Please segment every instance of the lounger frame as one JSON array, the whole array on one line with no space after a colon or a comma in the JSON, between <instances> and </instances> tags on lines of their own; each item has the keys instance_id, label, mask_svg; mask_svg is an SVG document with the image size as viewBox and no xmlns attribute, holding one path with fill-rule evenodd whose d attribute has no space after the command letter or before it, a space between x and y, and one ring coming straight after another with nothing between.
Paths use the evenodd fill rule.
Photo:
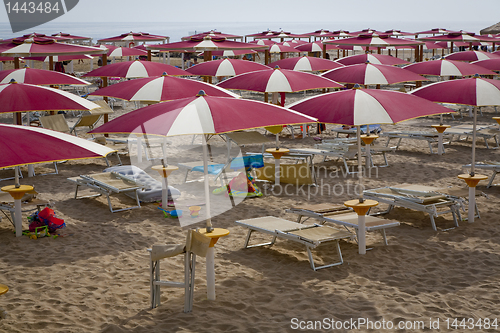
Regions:
<instances>
[{"instance_id":1,"label":"lounger frame","mask_svg":"<svg viewBox=\"0 0 500 333\"><path fill-rule=\"evenodd\" d=\"M277 238L282 238L303 244L306 248L311 268L315 271L321 269L340 265L343 263L343 259L339 243L340 239L352 238L352 234L348 232L325 226L315 225L305 226L302 224L274 217L268 216L267 217L257 218L237 221L234 223L249 229L248 233L245 239L244 249L263 246L272 246L276 242ZM311 249L315 248L323 243L327 243L330 242L335 242L339 260L333 263L320 266L316 266L312 254ZM337 233L333 236L314 241L293 233L301 230L305 230L310 228L328 228L329 231L334 231ZM253 224L252 221L257 221L271 218L282 223L286 223L289 227L283 230L274 230L263 228ZM253 232L257 231L274 236L270 242L268 242L259 244L249 245L250 239Z\"/></svg>"}]
</instances>

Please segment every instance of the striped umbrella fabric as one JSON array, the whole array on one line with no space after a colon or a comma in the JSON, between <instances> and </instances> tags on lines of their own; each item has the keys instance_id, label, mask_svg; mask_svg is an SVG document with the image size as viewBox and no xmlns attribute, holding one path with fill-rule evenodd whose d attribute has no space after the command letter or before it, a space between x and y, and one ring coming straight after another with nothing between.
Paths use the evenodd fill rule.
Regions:
<instances>
[{"instance_id":1,"label":"striped umbrella fabric","mask_svg":"<svg viewBox=\"0 0 500 333\"><path fill-rule=\"evenodd\" d=\"M0 150L3 152L0 155L0 168L12 167L30 164L53 162L67 160L98 158L102 158L115 151L103 145L98 144L92 141L56 131L51 130L38 127L4 124L0 124Z\"/></svg>"},{"instance_id":2,"label":"striped umbrella fabric","mask_svg":"<svg viewBox=\"0 0 500 333\"><path fill-rule=\"evenodd\" d=\"M239 98L240 96L234 93L219 87L200 81L169 76L141 78L122 82L103 88L97 90L89 95L104 96L117 98L130 101L147 101L158 102L179 99L194 96L202 89L210 96Z\"/></svg>"},{"instance_id":3,"label":"striped umbrella fabric","mask_svg":"<svg viewBox=\"0 0 500 333\"><path fill-rule=\"evenodd\" d=\"M0 71L0 83L8 83L13 80L20 83L25 83L37 85L90 85L90 83L74 76L54 71L26 67L21 69L13 69Z\"/></svg>"},{"instance_id":4,"label":"striped umbrella fabric","mask_svg":"<svg viewBox=\"0 0 500 333\"><path fill-rule=\"evenodd\" d=\"M13 39L12 42L4 44L0 44L0 56L24 57L41 56L58 55L81 54L103 54L105 51L99 48L80 45L55 42L53 39L40 37L33 37L35 38L23 39Z\"/></svg>"},{"instance_id":5,"label":"striped umbrella fabric","mask_svg":"<svg viewBox=\"0 0 500 333\"><path fill-rule=\"evenodd\" d=\"M445 60L437 60L415 63L404 67L404 69L408 70L417 74L424 75L447 76L471 76L476 74L485 75L493 75L496 74L487 69L481 66L475 65L460 61L456 61L444 59Z\"/></svg>"},{"instance_id":6,"label":"striped umbrella fabric","mask_svg":"<svg viewBox=\"0 0 500 333\"><path fill-rule=\"evenodd\" d=\"M290 70L276 68L272 69L252 72L239 75L219 83L217 86L227 89L246 90L272 93L273 92L294 92L312 89L331 88L340 88L344 86L327 78L308 73Z\"/></svg>"},{"instance_id":7,"label":"striped umbrella fabric","mask_svg":"<svg viewBox=\"0 0 500 333\"><path fill-rule=\"evenodd\" d=\"M220 134L240 130L280 125L309 123L317 121L312 117L306 116L301 113L263 102L252 100L207 96L203 92L197 96L155 104L129 112L108 122L89 132L90 133L110 133L145 134L167 136L202 134Z\"/></svg>"},{"instance_id":8,"label":"striped umbrella fabric","mask_svg":"<svg viewBox=\"0 0 500 333\"><path fill-rule=\"evenodd\" d=\"M237 59L219 59L221 60L216 60L204 62L196 65L185 70L193 75L212 76L233 76L249 72L260 70L270 69L270 67L265 65L250 61ZM207 94L212 95L208 91Z\"/></svg>"},{"instance_id":9,"label":"striped umbrella fabric","mask_svg":"<svg viewBox=\"0 0 500 333\"><path fill-rule=\"evenodd\" d=\"M494 71L500 71L500 58L496 58L494 59L488 59L476 61L471 63L471 64L475 65L480 66L489 70Z\"/></svg>"},{"instance_id":10,"label":"striped umbrella fabric","mask_svg":"<svg viewBox=\"0 0 500 333\"><path fill-rule=\"evenodd\" d=\"M283 69L286 69L298 71L304 71L308 72L317 71L322 71L329 70L345 66L339 63L326 59L314 57L303 56L299 57L288 58L274 62L269 64L269 67L273 68L277 66Z\"/></svg>"},{"instance_id":11,"label":"striped umbrella fabric","mask_svg":"<svg viewBox=\"0 0 500 333\"><path fill-rule=\"evenodd\" d=\"M161 76L164 72L168 75L181 76L188 76L192 74L170 65L148 61L135 60L133 61L127 61L106 65L90 72L84 75L84 77L112 77L133 78L137 78L153 76Z\"/></svg>"},{"instance_id":12,"label":"striped umbrella fabric","mask_svg":"<svg viewBox=\"0 0 500 333\"><path fill-rule=\"evenodd\" d=\"M0 113L13 112L46 111L48 110L53 111L91 110L100 107L98 105L71 93L58 89L35 85L13 82L5 84L0 84Z\"/></svg>"},{"instance_id":13,"label":"striped umbrella fabric","mask_svg":"<svg viewBox=\"0 0 500 333\"><path fill-rule=\"evenodd\" d=\"M478 51L470 50L469 51L455 52L444 57L448 60L465 61L469 61L469 62L481 60L500 58L500 55L499 55L492 53L482 51Z\"/></svg>"},{"instance_id":14,"label":"striped umbrella fabric","mask_svg":"<svg viewBox=\"0 0 500 333\"><path fill-rule=\"evenodd\" d=\"M369 64L359 64L351 65L331 70L322 74L320 76L339 82L366 85L381 85L412 81L423 81L428 80L421 76L410 71L396 67L387 65L378 65L367 63Z\"/></svg>"},{"instance_id":15,"label":"striped umbrella fabric","mask_svg":"<svg viewBox=\"0 0 500 333\"><path fill-rule=\"evenodd\" d=\"M380 54L360 54L358 55L354 55L346 57L336 60L336 62L340 63L347 66L347 65L362 64L368 62L372 64L390 65L394 65L409 64L409 62L392 56Z\"/></svg>"},{"instance_id":16,"label":"striped umbrella fabric","mask_svg":"<svg viewBox=\"0 0 500 333\"><path fill-rule=\"evenodd\" d=\"M109 56L107 57L116 57L131 56L135 56L146 55L149 53L148 52L137 48L119 47L114 46L110 45L105 45L105 47L109 50L107 55Z\"/></svg>"}]
</instances>

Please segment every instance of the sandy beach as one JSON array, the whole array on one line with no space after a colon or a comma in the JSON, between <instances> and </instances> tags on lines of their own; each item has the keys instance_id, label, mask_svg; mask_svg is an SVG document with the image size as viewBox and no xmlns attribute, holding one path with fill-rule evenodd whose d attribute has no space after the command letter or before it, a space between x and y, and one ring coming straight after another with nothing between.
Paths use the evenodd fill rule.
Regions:
<instances>
[{"instance_id":1,"label":"sandy beach","mask_svg":"<svg viewBox=\"0 0 500 333\"><path fill-rule=\"evenodd\" d=\"M372 249L360 256L355 241L340 241L345 264L316 271L311 270L305 248L296 243L279 239L273 247L242 249L247 230L234 224L236 220L273 215L295 221L296 216L285 213L285 209L298 204L327 203L340 204L354 197L355 176L337 177L320 174L318 187L291 188L289 192L273 193L269 187L261 186L265 196L246 199L233 208L213 218L213 226L229 229L230 235L220 239L215 248L216 300L208 302L204 258L197 259L193 313L183 313L183 289L162 289L162 305L150 310L148 249L154 244L184 243L187 228L181 228L178 219L164 218L156 203L144 203L140 209L111 213L105 197L74 200L75 186L66 178L103 171L107 166L102 158L58 164L59 174L22 178L21 184L34 185L38 198L51 201L58 217L64 219L66 227L57 238L48 237L32 240L25 236L16 239L11 222L4 215L0 222L0 282L11 289L0 297L0 307L7 311L6 319L0 319L0 332L249 332L378 332L382 331L421 332L495 332L499 326L500 228L498 223L499 187L486 188L486 182L479 183L477 201L481 217L474 222L460 221L458 228L442 231L454 226L451 213L436 217L437 231L432 231L428 214L399 207L380 217L401 222L401 226L387 230L388 246L384 245L380 233L367 233L367 245ZM431 155L426 141L404 140L397 151L388 155L389 167L381 168L363 183L367 189L406 183L441 187L466 185L456 176L463 173L462 165L470 163L471 141L454 141L442 156ZM190 146L191 137L181 142L170 141L169 161L174 163L182 158L194 159L201 150L198 140ZM326 131L306 138L292 138L288 132L283 132L280 139L284 147L313 147L318 141L312 137L334 138L329 124ZM391 125L382 125L383 130L434 130L429 126L438 122L439 117L429 117ZM179 281L183 278L183 256L164 260L162 275ZM486 148L482 140L477 140L477 161L499 161L499 150ZM312 251L316 259L327 261L337 255L334 246L323 245ZM124 164L137 164L155 176L149 169L160 160L138 162L136 156L132 153L121 157ZM225 156L226 143L218 136L209 140L214 158ZM494 108L484 108L477 123L493 125ZM471 124L472 120L465 112L463 118L444 116L445 124ZM133 109L134 103L117 103L111 119ZM113 205L123 207L133 204L133 199L119 195L111 197ZM183 189L183 172L171 174L170 185ZM324 162L318 157L317 164L333 172L341 167L340 163ZM184 208L200 199L184 194L178 205ZM52 172L51 164L35 166L38 174ZM341 184L344 193L326 193L337 184ZM303 98L303 93L286 95L289 102ZM0 178L12 177L14 170L0 170ZM260 146L241 147L243 152L259 152ZM12 115L1 115L0 122L12 123ZM463 318L465 325L483 323L482 327L459 326ZM367 325L345 326L359 319ZM255 241L270 239L264 235L255 234ZM75 116L67 114L68 123L76 121ZM3 180L0 185L11 185L13 180ZM378 144L385 145L386 138L380 138ZM116 166L117 160L112 155L110 162ZM193 174L191 179L198 179L200 174ZM24 227L29 226L24 213Z\"/></svg>"}]
</instances>

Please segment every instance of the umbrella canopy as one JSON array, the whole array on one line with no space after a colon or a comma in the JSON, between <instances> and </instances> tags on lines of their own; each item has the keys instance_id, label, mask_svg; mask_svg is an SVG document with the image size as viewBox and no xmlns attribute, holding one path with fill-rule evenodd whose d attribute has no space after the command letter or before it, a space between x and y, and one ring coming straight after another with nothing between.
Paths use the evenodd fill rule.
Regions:
<instances>
[{"instance_id":1,"label":"umbrella canopy","mask_svg":"<svg viewBox=\"0 0 500 333\"><path fill-rule=\"evenodd\" d=\"M111 37L98 40L98 43L111 42L134 42L163 41L168 39L169 37L166 36L154 35L147 33L139 32L137 33L131 32L127 33L125 33L118 36Z\"/></svg>"},{"instance_id":2,"label":"umbrella canopy","mask_svg":"<svg viewBox=\"0 0 500 333\"><path fill-rule=\"evenodd\" d=\"M231 57L243 55L248 54L256 54L257 52L258 51L250 50L222 50L218 51L210 51L212 52L212 56L227 57ZM200 54L203 55L203 54L204 53Z\"/></svg>"},{"instance_id":3,"label":"umbrella canopy","mask_svg":"<svg viewBox=\"0 0 500 333\"><path fill-rule=\"evenodd\" d=\"M340 49L335 45L333 44L325 44L321 41L315 41L317 42L307 43L295 47L297 51L298 50L302 52L322 52L324 47L324 45L326 45L326 50Z\"/></svg>"},{"instance_id":4,"label":"umbrella canopy","mask_svg":"<svg viewBox=\"0 0 500 333\"><path fill-rule=\"evenodd\" d=\"M87 37L74 35L67 33L60 32L58 33L50 35L53 37L62 37L72 39L70 40L74 42L91 41L92 39L91 37Z\"/></svg>"},{"instance_id":5,"label":"umbrella canopy","mask_svg":"<svg viewBox=\"0 0 500 333\"><path fill-rule=\"evenodd\" d=\"M380 54L362 54L358 55L354 55L346 57L336 60L336 62L340 63L347 66L347 65L362 64L368 62L372 64L393 65L408 64L410 63L406 61L392 56Z\"/></svg>"},{"instance_id":6,"label":"umbrella canopy","mask_svg":"<svg viewBox=\"0 0 500 333\"><path fill-rule=\"evenodd\" d=\"M477 35L473 33L463 32L450 32L445 35L428 37L422 37L418 40L427 41L438 41L455 42L453 43L460 42L470 43L477 42L498 42L498 39L492 37Z\"/></svg>"},{"instance_id":7,"label":"umbrella canopy","mask_svg":"<svg viewBox=\"0 0 500 333\"><path fill-rule=\"evenodd\" d=\"M396 46L419 45L423 44L422 42L400 38L394 38L387 35L379 35L374 33L372 34L362 34L356 37L335 40L331 40L323 41L327 44L329 43L339 45L345 45L369 47L379 47Z\"/></svg>"},{"instance_id":8,"label":"umbrella canopy","mask_svg":"<svg viewBox=\"0 0 500 333\"><path fill-rule=\"evenodd\" d=\"M245 49L249 50L254 49L266 49L266 46L260 46L255 44L245 43L227 40L224 38L213 38L209 36L205 36L204 38L192 38L189 40L180 42L163 44L152 45L148 45L146 49L153 49L163 51L177 51L182 50L203 51L226 50L240 50Z\"/></svg>"},{"instance_id":9,"label":"umbrella canopy","mask_svg":"<svg viewBox=\"0 0 500 333\"><path fill-rule=\"evenodd\" d=\"M379 65L367 63L368 64L359 64L351 65L331 70L320 75L322 76L338 82L347 83L356 83L364 85L371 85L392 84L402 82L428 80L421 76L412 72L397 67L386 65Z\"/></svg>"},{"instance_id":10,"label":"umbrella canopy","mask_svg":"<svg viewBox=\"0 0 500 333\"><path fill-rule=\"evenodd\" d=\"M268 47L269 53L300 53L300 51L295 48L283 45L277 44L273 44Z\"/></svg>"},{"instance_id":11,"label":"umbrella canopy","mask_svg":"<svg viewBox=\"0 0 500 333\"><path fill-rule=\"evenodd\" d=\"M270 46L276 44L276 43L277 42L266 39L255 39L257 40L250 41L249 44L255 44L263 46Z\"/></svg>"},{"instance_id":12,"label":"umbrella canopy","mask_svg":"<svg viewBox=\"0 0 500 333\"><path fill-rule=\"evenodd\" d=\"M58 89L35 85L13 82L5 84L0 84L0 113L13 112L48 111L92 110L100 106L71 93Z\"/></svg>"},{"instance_id":13,"label":"umbrella canopy","mask_svg":"<svg viewBox=\"0 0 500 333\"><path fill-rule=\"evenodd\" d=\"M107 52L99 48L87 46L63 43L56 42L53 39L40 37L33 37L35 38L24 39L24 40L17 38L13 39L11 43L0 44L0 56L25 57L58 55L83 54L101 54Z\"/></svg>"},{"instance_id":14,"label":"umbrella canopy","mask_svg":"<svg viewBox=\"0 0 500 333\"><path fill-rule=\"evenodd\" d=\"M415 32L415 35L426 34L433 34L431 35L440 34L446 34L453 31L448 30L443 28L436 28L432 29L418 32Z\"/></svg>"},{"instance_id":15,"label":"umbrella canopy","mask_svg":"<svg viewBox=\"0 0 500 333\"><path fill-rule=\"evenodd\" d=\"M393 30L388 30L383 33L386 34L390 36L412 36L416 34L409 32L404 32L400 30L399 30L391 29Z\"/></svg>"},{"instance_id":16,"label":"umbrella canopy","mask_svg":"<svg viewBox=\"0 0 500 333\"><path fill-rule=\"evenodd\" d=\"M405 69L418 74L423 75L450 76L471 76L476 74L485 75L493 75L496 74L487 69L480 66L469 64L465 62L449 60L436 60L416 63L403 67Z\"/></svg>"},{"instance_id":17,"label":"umbrella canopy","mask_svg":"<svg viewBox=\"0 0 500 333\"><path fill-rule=\"evenodd\" d=\"M400 92L384 90L360 89L350 89L313 96L292 104L288 108L316 118L322 123L340 124L345 125L356 126L370 124L394 124L406 120L431 115L445 113L449 113L450 109L428 101L428 100Z\"/></svg>"},{"instance_id":18,"label":"umbrella canopy","mask_svg":"<svg viewBox=\"0 0 500 333\"><path fill-rule=\"evenodd\" d=\"M281 68L286 69L298 71L321 71L328 70L336 68L343 67L343 65L333 61L326 59L319 58L315 57L301 56L303 57L297 57L289 58L277 61L269 64L269 67L273 68L277 66Z\"/></svg>"},{"instance_id":19,"label":"umbrella canopy","mask_svg":"<svg viewBox=\"0 0 500 333\"><path fill-rule=\"evenodd\" d=\"M182 37L181 40L188 40L192 38L203 38L206 36L221 38L232 39L241 39L244 37L239 35L227 34L213 30L209 31L196 34L190 36Z\"/></svg>"},{"instance_id":20,"label":"umbrella canopy","mask_svg":"<svg viewBox=\"0 0 500 333\"><path fill-rule=\"evenodd\" d=\"M159 76L166 72L167 75L184 76L188 76L192 74L170 65L148 61L134 60L111 64L99 68L84 75L84 77L112 77L135 78L154 76Z\"/></svg>"},{"instance_id":21,"label":"umbrella canopy","mask_svg":"<svg viewBox=\"0 0 500 333\"><path fill-rule=\"evenodd\" d=\"M198 96L160 103L135 110L116 118L88 133L120 133L145 134L167 136L202 134L218 134L247 129L278 125L297 124L316 122L314 118L267 103L252 100L207 96L203 93Z\"/></svg>"},{"instance_id":22,"label":"umbrella canopy","mask_svg":"<svg viewBox=\"0 0 500 333\"><path fill-rule=\"evenodd\" d=\"M250 61L237 59L222 59L220 60L216 60L204 62L196 65L185 70L193 75L212 76L233 76L253 71L268 69L270 69L269 67L261 64ZM209 96L213 96L211 93L206 91Z\"/></svg>"},{"instance_id":23,"label":"umbrella canopy","mask_svg":"<svg viewBox=\"0 0 500 333\"><path fill-rule=\"evenodd\" d=\"M0 168L12 167L30 164L53 162L67 160L98 158L105 157L109 154L115 151L103 145L71 135L47 129L36 127L4 124L0 124L0 149L2 153L0 157Z\"/></svg>"},{"instance_id":24,"label":"umbrella canopy","mask_svg":"<svg viewBox=\"0 0 500 333\"><path fill-rule=\"evenodd\" d=\"M478 51L470 50L469 51L455 52L444 57L448 60L465 61L469 61L469 62L489 59L500 58L500 55L499 55L492 53L482 51Z\"/></svg>"},{"instance_id":25,"label":"umbrella canopy","mask_svg":"<svg viewBox=\"0 0 500 333\"><path fill-rule=\"evenodd\" d=\"M500 58L497 58L493 59L488 59L476 61L471 63L473 65L481 66L482 67L492 71L500 71Z\"/></svg>"},{"instance_id":26,"label":"umbrella canopy","mask_svg":"<svg viewBox=\"0 0 500 333\"><path fill-rule=\"evenodd\" d=\"M130 101L149 101L156 102L179 99L194 96L202 89L211 96L222 97L232 97L237 98L240 96L229 91L213 85L200 81L168 76L157 77L139 78L122 82L103 88L97 90L89 95L113 97Z\"/></svg>"},{"instance_id":27,"label":"umbrella canopy","mask_svg":"<svg viewBox=\"0 0 500 333\"><path fill-rule=\"evenodd\" d=\"M81 54L76 54L72 55L52 56L53 62L59 62L75 60L80 59L93 59L93 57L89 55ZM43 56L39 57L25 57L22 59L26 60L30 60L41 61L46 62L46 63L50 61L50 56Z\"/></svg>"},{"instance_id":28,"label":"umbrella canopy","mask_svg":"<svg viewBox=\"0 0 500 333\"><path fill-rule=\"evenodd\" d=\"M447 81L434 83L417 89L411 92L412 95L418 96L434 102L449 103L477 106L491 106L500 105L500 80L495 80L476 77L472 78Z\"/></svg>"},{"instance_id":29,"label":"umbrella canopy","mask_svg":"<svg viewBox=\"0 0 500 333\"><path fill-rule=\"evenodd\" d=\"M278 43L278 44L291 47L295 47L301 45L309 43L307 42L302 40L294 39L295 40L284 41L286 42Z\"/></svg>"},{"instance_id":30,"label":"umbrella canopy","mask_svg":"<svg viewBox=\"0 0 500 333\"><path fill-rule=\"evenodd\" d=\"M103 45L109 50L107 56L110 57L116 57L131 56L135 56L146 55L149 53L148 52L137 48L119 47L118 47L111 45Z\"/></svg>"},{"instance_id":31,"label":"umbrella canopy","mask_svg":"<svg viewBox=\"0 0 500 333\"><path fill-rule=\"evenodd\" d=\"M329 88L342 88L342 85L329 79L308 73L290 70L276 68L272 69L252 72L239 75L219 83L217 86L227 89L244 90L264 92L294 92L312 89Z\"/></svg>"},{"instance_id":32,"label":"umbrella canopy","mask_svg":"<svg viewBox=\"0 0 500 333\"><path fill-rule=\"evenodd\" d=\"M25 83L37 85L90 85L90 83L77 77L54 71L25 67L21 69L13 69L0 71L0 83L8 83L12 80L21 83Z\"/></svg>"}]
</instances>

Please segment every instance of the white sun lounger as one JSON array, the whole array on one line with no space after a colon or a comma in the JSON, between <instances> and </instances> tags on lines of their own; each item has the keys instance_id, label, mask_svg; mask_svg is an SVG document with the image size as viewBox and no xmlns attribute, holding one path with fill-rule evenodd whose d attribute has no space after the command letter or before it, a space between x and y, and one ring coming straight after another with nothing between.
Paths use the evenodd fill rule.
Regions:
<instances>
[{"instance_id":1,"label":"white sun lounger","mask_svg":"<svg viewBox=\"0 0 500 333\"><path fill-rule=\"evenodd\" d=\"M248 233L245 240L244 248L248 248L269 245L273 245L277 238L282 238L297 242L306 246L311 268L315 271L319 269L335 266L342 264L343 260L339 244L340 239L352 238L353 235L349 232L333 228L328 226L312 225L308 226L287 220L271 216L263 217L236 221L235 223L249 229ZM339 258L337 262L316 267L312 256L311 249L315 248L323 243L335 242ZM258 231L264 233L274 236L271 242L253 245L249 245L251 235L254 231Z\"/></svg>"},{"instance_id":2,"label":"white sun lounger","mask_svg":"<svg viewBox=\"0 0 500 333\"><path fill-rule=\"evenodd\" d=\"M402 139L406 139L419 140L427 141L431 154L435 154L432 145L434 144L438 145L438 139L439 135L438 132L416 131L392 131L388 132L387 131L378 135L381 137L387 137L386 147L389 147L392 139L399 139L396 145L390 147L397 150L401 143ZM443 144L449 144L452 135L448 135L445 131L443 138Z\"/></svg>"},{"instance_id":3,"label":"white sun lounger","mask_svg":"<svg viewBox=\"0 0 500 333\"><path fill-rule=\"evenodd\" d=\"M433 230L437 231L434 217L448 213L452 213L455 227L458 227L458 220L460 217L459 209L461 204L456 196L449 195L439 192L437 188L417 185L402 184L391 187L385 187L363 191L365 199L372 199L389 205L388 210L377 214L384 214L389 212L396 206L398 206L423 212L429 214Z\"/></svg>"},{"instance_id":4,"label":"white sun lounger","mask_svg":"<svg viewBox=\"0 0 500 333\"><path fill-rule=\"evenodd\" d=\"M66 178L70 181L76 184L75 194L74 198L77 199L94 197L104 195L106 195L110 211L113 213L136 208L140 208L140 203L137 190L145 187L145 186L128 177L115 172L106 172L94 174L82 175L76 177ZM136 205L130 207L118 209L114 209L111 204L110 195L115 194L121 194L119 193L128 194L132 194L136 201ZM89 188L94 191L98 192L98 194L78 197L78 190L81 185Z\"/></svg>"},{"instance_id":5,"label":"white sun lounger","mask_svg":"<svg viewBox=\"0 0 500 333\"><path fill-rule=\"evenodd\" d=\"M498 130L497 126L490 126L492 125L482 126L478 125L476 128L476 136L483 139L487 149L490 149L488 142L489 139L494 139L496 146L495 148L499 148L499 144L497 136L500 132ZM454 137L457 136L457 141L464 141L473 136L473 129L472 125L460 125L449 128L444 133L451 137L450 142L452 142ZM461 139L464 135L466 137Z\"/></svg>"},{"instance_id":6,"label":"white sun lounger","mask_svg":"<svg viewBox=\"0 0 500 333\"><path fill-rule=\"evenodd\" d=\"M321 204L315 204L313 205L303 205L290 208L285 210L286 212L296 214L298 215L297 223L303 223L310 218L314 218L323 222L327 222L342 226L349 230L348 228L354 229L356 234L358 233L358 216L353 210L343 205ZM368 232L377 231L381 232L385 245L388 245L385 229L388 228L399 226L399 222L367 215L365 218L365 230ZM305 217L305 221L301 219Z\"/></svg>"}]
</instances>

